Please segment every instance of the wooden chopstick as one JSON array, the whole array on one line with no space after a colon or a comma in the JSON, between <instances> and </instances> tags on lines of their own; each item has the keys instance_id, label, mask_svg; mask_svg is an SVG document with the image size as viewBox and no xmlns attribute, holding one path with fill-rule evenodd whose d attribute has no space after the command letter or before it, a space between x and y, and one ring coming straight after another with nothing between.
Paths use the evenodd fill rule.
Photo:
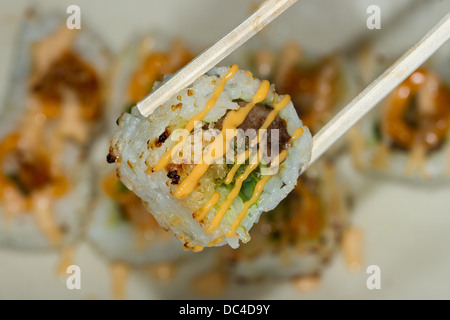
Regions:
<instances>
[{"instance_id":1,"label":"wooden chopstick","mask_svg":"<svg viewBox=\"0 0 450 320\"><path fill-rule=\"evenodd\" d=\"M320 130L313 138L312 154L309 163L302 168L302 173L312 164L353 126L421 65L450 38L450 12L421 39L381 75L368 86ZM160 105L176 93L189 85L254 35L298 0L266 0L255 12L238 26L198 56L176 74L162 86L139 102L137 106L142 115L148 116Z\"/></svg>"},{"instance_id":2,"label":"wooden chopstick","mask_svg":"<svg viewBox=\"0 0 450 320\"><path fill-rule=\"evenodd\" d=\"M302 173L313 163L355 124L393 90L410 75L450 38L450 12L445 17L440 20L433 28L390 67L367 87L320 130L313 138L312 156L309 163L302 168Z\"/></svg>"},{"instance_id":3,"label":"wooden chopstick","mask_svg":"<svg viewBox=\"0 0 450 320\"><path fill-rule=\"evenodd\" d=\"M137 107L142 115L149 116L160 105L166 101L172 96L192 83L196 79L205 73L239 47L293 4L298 0L266 0L255 12L239 25L209 48L204 51L182 69L177 72L172 78L154 92L146 96L144 99L137 103Z\"/></svg>"}]
</instances>

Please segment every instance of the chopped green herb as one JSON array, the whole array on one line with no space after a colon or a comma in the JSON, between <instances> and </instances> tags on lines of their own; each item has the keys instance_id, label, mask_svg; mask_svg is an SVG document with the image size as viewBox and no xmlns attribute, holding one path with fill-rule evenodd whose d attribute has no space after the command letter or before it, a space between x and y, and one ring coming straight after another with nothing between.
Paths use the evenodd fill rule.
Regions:
<instances>
[{"instance_id":1,"label":"chopped green herb","mask_svg":"<svg viewBox=\"0 0 450 320\"><path fill-rule=\"evenodd\" d=\"M377 142L382 140L381 124L380 121L376 121L373 126L373 130L375 139Z\"/></svg>"},{"instance_id":2,"label":"chopped green herb","mask_svg":"<svg viewBox=\"0 0 450 320\"><path fill-rule=\"evenodd\" d=\"M244 201L246 201L250 200L252 196L257 182L254 178L254 177L249 176L243 183L242 186L240 193L241 194Z\"/></svg>"},{"instance_id":3,"label":"chopped green herb","mask_svg":"<svg viewBox=\"0 0 450 320\"><path fill-rule=\"evenodd\" d=\"M132 107L136 104L131 103L127 105L124 109L125 112L130 113L131 113L131 111Z\"/></svg>"},{"instance_id":4,"label":"chopped green herb","mask_svg":"<svg viewBox=\"0 0 450 320\"><path fill-rule=\"evenodd\" d=\"M120 193L124 193L128 191L128 189L119 179L117 182L117 189Z\"/></svg>"}]
</instances>

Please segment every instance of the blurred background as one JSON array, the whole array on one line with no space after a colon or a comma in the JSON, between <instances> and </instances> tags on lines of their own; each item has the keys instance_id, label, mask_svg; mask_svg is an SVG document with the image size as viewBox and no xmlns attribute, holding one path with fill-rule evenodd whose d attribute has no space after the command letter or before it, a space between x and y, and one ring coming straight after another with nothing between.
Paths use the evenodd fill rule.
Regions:
<instances>
[{"instance_id":1,"label":"blurred background","mask_svg":"<svg viewBox=\"0 0 450 320\"><path fill-rule=\"evenodd\" d=\"M340 184L340 188L345 189L349 215L348 225L354 230L358 230L358 268L350 268L338 244L320 274L320 284L311 284L312 290L304 289L309 285L292 279L277 280L237 281L228 276L210 274L217 265L217 248L210 248L199 254L191 252L175 263L177 267L174 273L171 267L152 269L130 268L123 290L125 299L197 299L208 298L231 299L450 299L450 237L449 182L431 183L413 182L383 177L358 171L352 165L346 146L331 156ZM300 46L303 54L311 59L340 55L346 61L339 66L346 79L346 93L340 96L340 105L345 104L362 89L364 85L408 49L450 10L450 0L340 0L300 0L259 35L234 52L223 64L238 62L252 68L252 52L267 50L280 52L286 43L295 42ZM10 93L17 84L11 80L17 68L18 50L30 50L29 46L21 46L18 39L22 36L25 13L29 8L36 8L41 16L55 14L64 20L69 16L66 12L68 5L75 4L81 8L81 32L91 31L110 50L110 66L120 65L123 52L148 34L167 39L180 38L194 54L200 52L244 19L260 2L252 0L193 0L143 1L67 1L63 0L25 1L1 1L0 9L0 101L9 103L2 103L1 123L7 122L9 115L17 110L5 110L11 103ZM66 276L57 273L62 250L21 250L9 245L0 246L0 299L109 299L113 297L113 272L121 273L122 268L112 272L111 260L82 236L72 253L71 261L81 268L81 290L68 290L66 284ZM438 69L445 82L450 84L450 44L446 44L433 58L432 67ZM367 46L376 61L375 69L363 82L358 58ZM381 271L381 290L369 290L365 283L370 275L365 271L368 265L378 265ZM370 14L365 11L371 5L377 5L381 11L381 30L367 29L366 22ZM94 137L98 140L92 153L99 153L103 160L106 155L108 133L105 129ZM114 78L105 100L106 105L124 104ZM203 286L215 283L223 289L211 292L197 287L193 283L204 277ZM120 79L121 66L112 74ZM117 116L105 115L108 123ZM114 106L109 111L120 114Z\"/></svg>"}]
</instances>

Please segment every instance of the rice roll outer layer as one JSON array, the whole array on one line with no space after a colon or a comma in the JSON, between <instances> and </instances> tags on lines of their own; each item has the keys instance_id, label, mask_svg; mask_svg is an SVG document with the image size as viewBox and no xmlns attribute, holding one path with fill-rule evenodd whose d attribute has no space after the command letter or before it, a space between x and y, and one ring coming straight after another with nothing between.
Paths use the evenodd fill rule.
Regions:
<instances>
[{"instance_id":1,"label":"rice roll outer layer","mask_svg":"<svg viewBox=\"0 0 450 320\"><path fill-rule=\"evenodd\" d=\"M65 20L58 15L42 13L30 9L23 20L17 43L16 54L13 60L12 77L7 97L0 107L0 244L20 249L37 250L70 246L80 239L93 198L91 180L92 172L85 158L91 142L89 138L98 132L104 99L105 76L108 70L109 54L103 42L87 28L80 31L66 29Z\"/></svg>"},{"instance_id":2,"label":"rice roll outer layer","mask_svg":"<svg viewBox=\"0 0 450 320\"><path fill-rule=\"evenodd\" d=\"M135 107L130 113L124 113L117 121L119 128L112 140L108 161L118 164L117 172L123 183L143 200L147 208L164 228L172 229L185 246L197 252L206 246L222 245L227 243L234 248L239 247L239 240L246 242L250 240L248 232L262 212L272 210L294 188L302 166L309 161L312 143L311 135L307 127L303 126L288 96L279 96L275 91L274 86L254 78L251 73L233 66L214 68L159 107L147 118L141 115ZM201 124L203 129L219 127L231 110L239 110L250 104L263 85L267 85L265 98L255 106L261 109L267 109L264 118L257 121L251 121L244 115L241 120L246 122L251 129L259 130L270 112L273 116L275 106L284 105L272 123L283 123L284 129L291 139L280 148L280 166L275 175L268 176L261 174L262 164L257 165L243 182L239 191L238 178L250 167L248 161L240 166L231 182L226 182L226 178L233 166L229 164L211 164L192 190L183 196L177 195L184 179L189 178L196 165L181 158L181 164L174 164L172 160L161 170L155 170L162 157L176 145L177 139L170 136L175 129L184 129L189 121L205 109L214 93L220 93L216 102L203 118ZM226 207L225 203L236 186L240 194L234 198L221 219L217 214ZM220 85L224 83L224 88L220 92ZM258 197L258 187L262 189Z\"/></svg>"}]
</instances>

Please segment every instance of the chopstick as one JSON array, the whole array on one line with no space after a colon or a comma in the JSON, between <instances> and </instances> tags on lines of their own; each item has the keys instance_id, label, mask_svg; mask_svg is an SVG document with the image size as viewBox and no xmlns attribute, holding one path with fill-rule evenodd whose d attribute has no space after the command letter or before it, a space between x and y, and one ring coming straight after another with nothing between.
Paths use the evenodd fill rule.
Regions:
<instances>
[{"instance_id":1,"label":"chopstick","mask_svg":"<svg viewBox=\"0 0 450 320\"><path fill-rule=\"evenodd\" d=\"M450 12L445 17L440 20L433 28L390 67L367 87L357 96L320 130L313 138L313 144L311 158L308 164L302 168L302 173L311 165L355 124L384 98L410 75L450 38Z\"/></svg>"},{"instance_id":2,"label":"chopstick","mask_svg":"<svg viewBox=\"0 0 450 320\"><path fill-rule=\"evenodd\" d=\"M256 11L239 25L219 40L209 48L204 51L182 69L177 72L172 78L154 92L146 96L144 99L137 103L137 107L142 115L148 117L160 105L166 101L172 96L189 85L195 80L213 67L263 28L298 0L265 0Z\"/></svg>"},{"instance_id":3,"label":"chopstick","mask_svg":"<svg viewBox=\"0 0 450 320\"><path fill-rule=\"evenodd\" d=\"M309 163L303 166L302 173L322 155L353 126L421 65L450 38L450 12L423 37L391 66L359 94L318 132L313 138L312 154ZM189 85L240 46L298 0L266 0L252 15L185 66L163 85L154 92L148 95L138 103L137 107L143 116L149 116L160 105L176 93Z\"/></svg>"}]
</instances>

